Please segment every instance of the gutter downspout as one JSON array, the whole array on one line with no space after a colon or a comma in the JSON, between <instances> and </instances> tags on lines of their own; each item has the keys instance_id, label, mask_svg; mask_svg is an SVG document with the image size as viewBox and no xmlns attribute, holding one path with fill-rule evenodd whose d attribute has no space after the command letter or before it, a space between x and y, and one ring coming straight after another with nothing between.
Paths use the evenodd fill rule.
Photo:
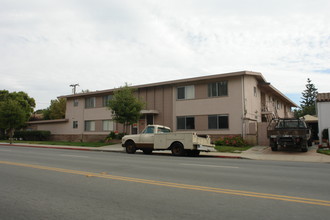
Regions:
<instances>
[{"instance_id":1,"label":"gutter downspout","mask_svg":"<svg viewBox=\"0 0 330 220\"><path fill-rule=\"evenodd\" d=\"M244 129L245 131L244 126L244 120L246 112L245 99L245 75L242 75L241 85L242 89L242 119L241 117L242 123L241 127L242 131L241 130L242 134L242 138L244 138L245 134Z\"/></svg>"}]
</instances>

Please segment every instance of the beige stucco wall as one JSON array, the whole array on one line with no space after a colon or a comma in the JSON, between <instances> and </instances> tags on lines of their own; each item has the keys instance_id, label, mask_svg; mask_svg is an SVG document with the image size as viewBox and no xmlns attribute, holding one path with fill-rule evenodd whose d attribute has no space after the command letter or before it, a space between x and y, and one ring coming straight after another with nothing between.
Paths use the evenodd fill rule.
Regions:
<instances>
[{"instance_id":1,"label":"beige stucco wall","mask_svg":"<svg viewBox=\"0 0 330 220\"><path fill-rule=\"evenodd\" d=\"M146 106L145 105L145 110L156 110L158 113L154 115L154 123L157 124L161 124L166 126L173 127L172 112L173 111L172 106L172 98L173 94L171 86L161 86L157 87L153 87L143 88L138 89L138 96L141 100L145 102Z\"/></svg>"},{"instance_id":2,"label":"beige stucco wall","mask_svg":"<svg viewBox=\"0 0 330 220\"><path fill-rule=\"evenodd\" d=\"M245 108L246 112L245 117L246 118L254 120L261 121L261 93L259 88L258 87L258 82L255 77L251 76L243 76L244 86L245 104ZM254 88L256 88L256 96L254 93Z\"/></svg>"},{"instance_id":3,"label":"beige stucco wall","mask_svg":"<svg viewBox=\"0 0 330 220\"><path fill-rule=\"evenodd\" d=\"M217 81L228 80L228 96L216 97L208 97L208 82L201 83L199 84L195 84L195 99L187 100L177 100L177 87L173 87L173 94L175 94L173 97L173 113L174 111L173 120L174 130L176 130L176 116L195 116L195 128L196 132L200 133L217 134L241 134L242 128L242 92L241 77L233 77L225 79L222 78ZM225 114L229 115L229 129L224 129L208 130L208 115L214 115L216 114L218 115ZM218 80L213 80L214 82Z\"/></svg>"},{"instance_id":4,"label":"beige stucco wall","mask_svg":"<svg viewBox=\"0 0 330 220\"><path fill-rule=\"evenodd\" d=\"M222 135L229 135L240 134L251 139L256 139L257 127L257 123L262 120L262 104L269 104L274 110L275 106L269 99L273 100L273 97L281 102L280 106L277 110L280 117L285 117L289 108L285 106L285 99L288 105L292 104L274 90L266 85L258 85L258 80L264 83L266 82L260 76L251 74L236 74L220 75L213 77L201 77L193 79L175 81L174 84L169 83L165 84L152 84L142 87L137 88L136 95L146 103L145 110L154 110L149 112L154 114L154 124L162 124L171 127L175 132L177 127L176 122L178 116L195 116L195 130L185 130L182 132L196 132L201 134ZM113 92L112 90L91 93L67 97L66 119L69 121L64 123L42 124L38 125L38 130L49 130L54 134L72 135L81 136L83 141L86 136L98 136L110 133L102 131L102 120L108 120L112 118L111 111L102 106L102 97ZM228 96L216 97L208 97L208 83L228 80ZM216 129L212 130L208 129L208 115L221 115L223 114L229 115L229 129ZM188 100L177 100L177 87L194 85L195 95L194 99ZM84 132L84 123L87 119L95 121L96 132ZM92 97L96 97L96 108L85 108L85 97ZM121 124L114 123L114 130L123 131ZM78 128L73 129L73 121L78 121ZM74 106L74 99L78 99L78 106ZM139 131L143 121L143 118L138 127ZM256 88L256 96L254 93L254 88Z\"/></svg>"},{"instance_id":5,"label":"beige stucco wall","mask_svg":"<svg viewBox=\"0 0 330 220\"><path fill-rule=\"evenodd\" d=\"M58 123L42 124L38 124L37 126L37 130L43 130L50 131L52 135L53 134L63 134L63 130L64 131L68 130L69 122L63 122L65 123L61 122L63 123Z\"/></svg>"}]
</instances>

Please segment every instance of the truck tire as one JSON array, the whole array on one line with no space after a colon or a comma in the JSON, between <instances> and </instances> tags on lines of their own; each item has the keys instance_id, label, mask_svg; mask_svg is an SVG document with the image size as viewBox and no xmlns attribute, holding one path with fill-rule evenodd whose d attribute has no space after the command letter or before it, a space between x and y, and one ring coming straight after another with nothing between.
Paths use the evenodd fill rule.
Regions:
<instances>
[{"instance_id":1,"label":"truck tire","mask_svg":"<svg viewBox=\"0 0 330 220\"><path fill-rule=\"evenodd\" d=\"M173 156L180 156L184 155L185 152L184 149L183 145L180 143L174 143L173 145L172 143L171 151Z\"/></svg>"},{"instance_id":2,"label":"truck tire","mask_svg":"<svg viewBox=\"0 0 330 220\"><path fill-rule=\"evenodd\" d=\"M134 142L132 141L127 141L125 144L126 152L130 154L134 154L136 151L136 146Z\"/></svg>"},{"instance_id":3,"label":"truck tire","mask_svg":"<svg viewBox=\"0 0 330 220\"><path fill-rule=\"evenodd\" d=\"M142 150L144 154L152 154L152 149L144 149Z\"/></svg>"},{"instance_id":4,"label":"truck tire","mask_svg":"<svg viewBox=\"0 0 330 220\"><path fill-rule=\"evenodd\" d=\"M278 151L278 145L276 144L272 145L271 146L272 151Z\"/></svg>"},{"instance_id":5,"label":"truck tire","mask_svg":"<svg viewBox=\"0 0 330 220\"><path fill-rule=\"evenodd\" d=\"M307 152L308 150L308 143L306 142L307 143L303 143L301 149L302 152Z\"/></svg>"}]
</instances>

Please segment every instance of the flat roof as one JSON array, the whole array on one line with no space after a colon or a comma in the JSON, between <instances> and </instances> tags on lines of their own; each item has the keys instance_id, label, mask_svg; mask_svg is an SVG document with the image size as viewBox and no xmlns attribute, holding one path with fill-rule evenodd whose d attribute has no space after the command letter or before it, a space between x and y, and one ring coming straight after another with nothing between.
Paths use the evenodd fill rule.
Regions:
<instances>
[{"instance_id":1,"label":"flat roof","mask_svg":"<svg viewBox=\"0 0 330 220\"><path fill-rule=\"evenodd\" d=\"M296 104L282 93L265 80L265 79L262 74L258 72L248 71L241 71L237 72L225 73L198 77L188 78L161 82L146 84L131 86L129 86L136 89L143 88L153 87L160 86L173 85L192 82L199 81L205 81L214 79L218 78L222 78L240 76L247 75L256 77L256 78L261 86L265 89L276 94L283 100L288 103L293 107L298 107L298 105ZM110 93L120 88L115 88L113 89L103 90L87 92L88 93L79 93L68 95L59 96L58 98L69 98L89 96L107 93Z\"/></svg>"}]
</instances>

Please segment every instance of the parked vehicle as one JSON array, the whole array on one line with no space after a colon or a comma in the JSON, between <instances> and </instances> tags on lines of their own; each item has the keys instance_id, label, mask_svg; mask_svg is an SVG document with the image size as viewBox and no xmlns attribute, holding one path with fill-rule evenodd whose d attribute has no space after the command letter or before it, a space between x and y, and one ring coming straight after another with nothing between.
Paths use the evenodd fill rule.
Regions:
<instances>
[{"instance_id":1,"label":"parked vehicle","mask_svg":"<svg viewBox=\"0 0 330 220\"><path fill-rule=\"evenodd\" d=\"M267 135L270 141L270 146L273 151L277 151L281 147L288 147L299 148L303 152L307 152L311 135L311 130L307 126L303 119L273 119L270 123L267 130Z\"/></svg>"},{"instance_id":2,"label":"parked vehicle","mask_svg":"<svg viewBox=\"0 0 330 220\"><path fill-rule=\"evenodd\" d=\"M215 151L214 146L211 141L209 136L205 137L201 137L194 133L181 133L171 132L171 128L161 125L148 125L142 132L141 134L129 135L125 135L122 139L122 147L126 148L126 152L132 154L136 152L136 150L142 150L146 154L151 154L155 150L171 150L173 156L179 156L186 155L195 156L199 155L201 151L209 152L211 151Z\"/></svg>"}]
</instances>

